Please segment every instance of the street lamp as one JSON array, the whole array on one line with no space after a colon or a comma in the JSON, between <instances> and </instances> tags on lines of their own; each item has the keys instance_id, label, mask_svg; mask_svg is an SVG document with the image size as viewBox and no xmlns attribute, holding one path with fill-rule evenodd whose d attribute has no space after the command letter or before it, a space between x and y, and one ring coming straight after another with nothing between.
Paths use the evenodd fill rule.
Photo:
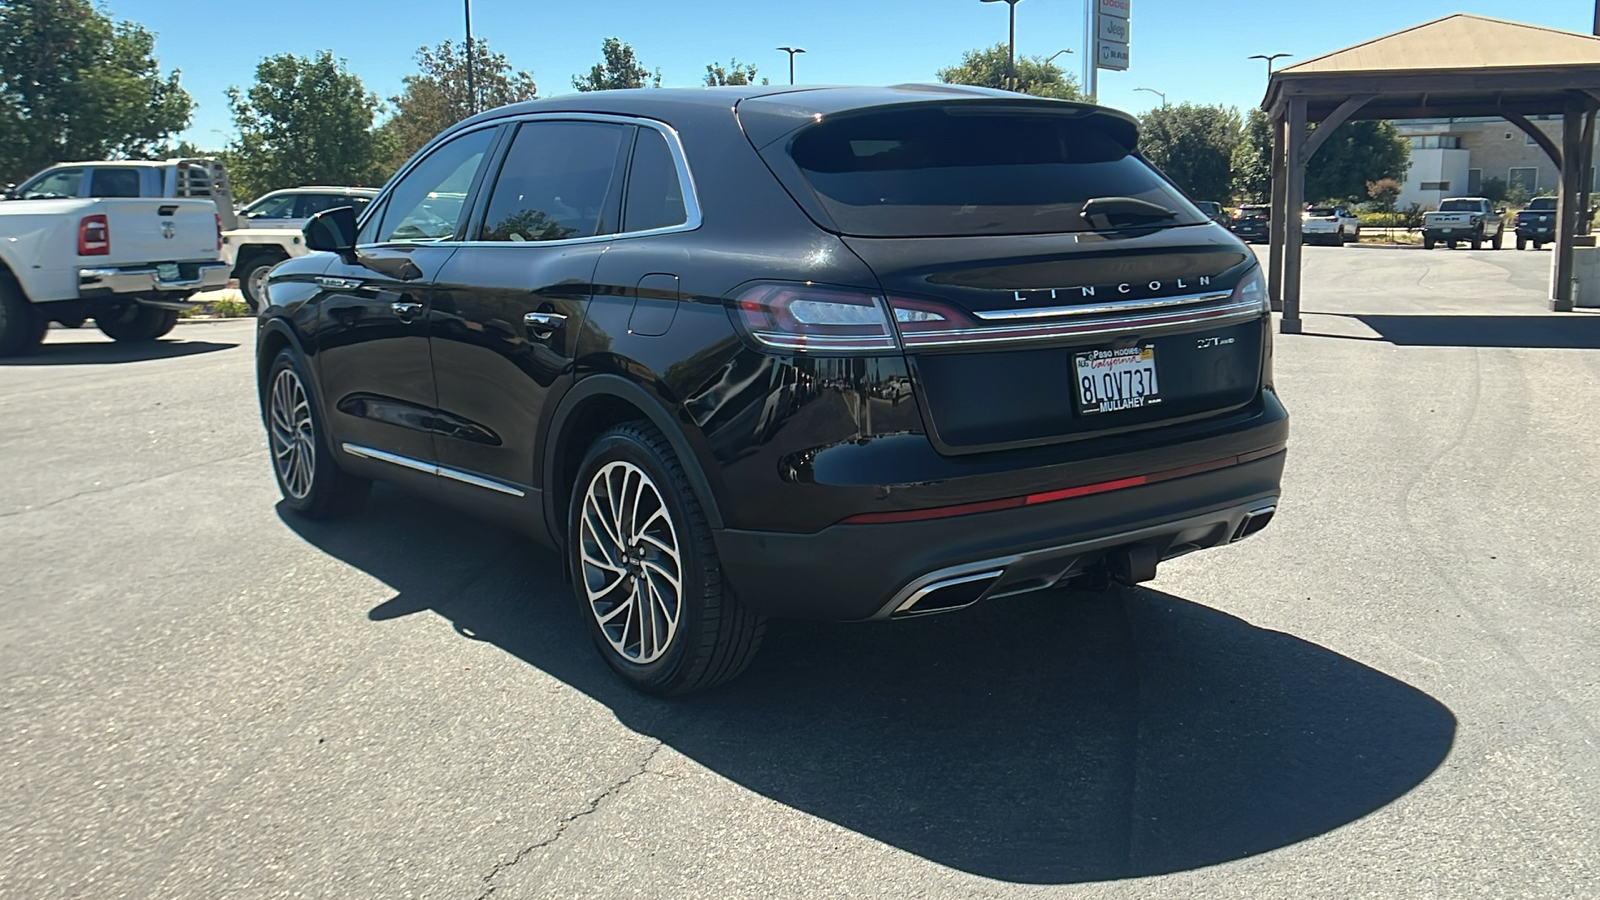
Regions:
<instances>
[{"instance_id":1,"label":"street lamp","mask_svg":"<svg viewBox=\"0 0 1600 900\"><path fill-rule=\"evenodd\" d=\"M1007 75L1007 89L1016 90L1015 67L1015 6L1021 0L980 0L985 3L998 2L1004 2L1008 4L1010 25L1009 32L1009 49Z\"/></svg>"},{"instance_id":2,"label":"street lamp","mask_svg":"<svg viewBox=\"0 0 1600 900\"><path fill-rule=\"evenodd\" d=\"M477 99L475 87L475 66L471 20L471 0L464 0L466 35L466 73L469 98L468 103L468 116L477 114Z\"/></svg>"},{"instance_id":3,"label":"street lamp","mask_svg":"<svg viewBox=\"0 0 1600 900\"><path fill-rule=\"evenodd\" d=\"M1258 54L1247 57L1253 59L1261 59L1266 61L1268 75L1269 79L1273 71L1273 62L1279 58L1292 57L1292 54L1284 53L1276 53L1269 55L1264 55Z\"/></svg>"},{"instance_id":4,"label":"street lamp","mask_svg":"<svg viewBox=\"0 0 1600 900\"><path fill-rule=\"evenodd\" d=\"M807 52L802 48L779 47L775 49L789 53L789 82L791 86L795 83L794 64L794 55Z\"/></svg>"},{"instance_id":5,"label":"street lamp","mask_svg":"<svg viewBox=\"0 0 1600 900\"><path fill-rule=\"evenodd\" d=\"M1074 51L1070 49L1065 49L1058 51L1044 60L1045 64L1051 63L1054 59L1063 54L1072 54Z\"/></svg>"},{"instance_id":6,"label":"street lamp","mask_svg":"<svg viewBox=\"0 0 1600 900\"><path fill-rule=\"evenodd\" d=\"M1155 94L1161 98L1162 107L1168 106L1165 93L1163 92L1148 88L1140 87L1133 89L1137 92L1142 91Z\"/></svg>"}]
</instances>

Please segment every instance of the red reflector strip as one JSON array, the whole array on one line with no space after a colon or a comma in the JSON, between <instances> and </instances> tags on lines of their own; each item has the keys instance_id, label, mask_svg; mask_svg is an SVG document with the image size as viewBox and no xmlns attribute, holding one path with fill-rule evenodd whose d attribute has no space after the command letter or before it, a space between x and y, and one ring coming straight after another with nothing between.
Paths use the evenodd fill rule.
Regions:
<instances>
[{"instance_id":1,"label":"red reflector strip","mask_svg":"<svg viewBox=\"0 0 1600 900\"><path fill-rule=\"evenodd\" d=\"M916 510L890 511L857 514L842 520L840 524L883 524L930 520L1030 506L1150 484L1229 467L1254 461L1283 452L1287 445L1280 444L1238 456L1232 456L1176 469L1010 498Z\"/></svg>"}]
</instances>

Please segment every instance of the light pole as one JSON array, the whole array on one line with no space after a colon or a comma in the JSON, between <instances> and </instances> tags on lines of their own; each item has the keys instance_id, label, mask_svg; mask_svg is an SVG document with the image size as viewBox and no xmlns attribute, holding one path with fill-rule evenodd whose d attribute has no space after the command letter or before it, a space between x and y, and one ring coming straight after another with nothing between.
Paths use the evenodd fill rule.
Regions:
<instances>
[{"instance_id":1,"label":"light pole","mask_svg":"<svg viewBox=\"0 0 1600 900\"><path fill-rule=\"evenodd\" d=\"M794 58L796 54L799 54L807 52L802 48L780 47L775 49L789 53L789 82L792 86L795 82Z\"/></svg>"},{"instance_id":2,"label":"light pole","mask_svg":"<svg viewBox=\"0 0 1600 900\"><path fill-rule=\"evenodd\" d=\"M1015 6L1021 0L980 0L985 3L998 2L1004 2L1008 4L1009 10L1009 46L1007 77L1007 89L1016 90L1015 65Z\"/></svg>"},{"instance_id":3,"label":"light pole","mask_svg":"<svg viewBox=\"0 0 1600 900\"><path fill-rule=\"evenodd\" d=\"M1164 108L1168 105L1167 102L1165 93L1154 89L1140 87L1133 89L1137 92L1141 91L1155 94L1161 99L1161 103Z\"/></svg>"},{"instance_id":4,"label":"light pole","mask_svg":"<svg viewBox=\"0 0 1600 900\"><path fill-rule=\"evenodd\" d=\"M466 71L468 94L468 116L477 114L477 100L475 86L475 65L471 19L471 0L464 0L466 33Z\"/></svg>"},{"instance_id":5,"label":"light pole","mask_svg":"<svg viewBox=\"0 0 1600 900\"><path fill-rule=\"evenodd\" d=\"M1251 59L1261 59L1266 61L1267 71L1269 79L1273 71L1273 62L1279 58L1292 57L1292 54L1284 53L1274 53L1276 54L1265 55L1259 54L1250 56Z\"/></svg>"},{"instance_id":6,"label":"light pole","mask_svg":"<svg viewBox=\"0 0 1600 900\"><path fill-rule=\"evenodd\" d=\"M1061 55L1074 53L1074 51L1070 49L1064 49L1058 51L1045 59L1045 63L1047 64L1051 63L1054 59ZM1600 3L1600 0L1596 1Z\"/></svg>"}]
</instances>

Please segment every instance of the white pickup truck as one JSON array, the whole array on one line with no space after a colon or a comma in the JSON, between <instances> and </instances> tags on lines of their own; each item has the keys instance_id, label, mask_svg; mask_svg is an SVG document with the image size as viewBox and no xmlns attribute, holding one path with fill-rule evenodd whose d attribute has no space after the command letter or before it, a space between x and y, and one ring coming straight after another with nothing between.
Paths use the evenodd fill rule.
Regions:
<instances>
[{"instance_id":1,"label":"white pickup truck","mask_svg":"<svg viewBox=\"0 0 1600 900\"><path fill-rule=\"evenodd\" d=\"M1505 227L1504 208L1497 209L1487 198L1450 198L1442 201L1438 211L1426 214L1423 221L1423 241L1425 249L1432 249L1436 243L1445 243L1448 248L1454 249L1458 241L1467 241L1474 250L1480 249L1486 240L1491 250L1501 249Z\"/></svg>"},{"instance_id":2,"label":"white pickup truck","mask_svg":"<svg viewBox=\"0 0 1600 900\"><path fill-rule=\"evenodd\" d=\"M102 332L119 341L149 341L169 333L192 293L226 286L230 270L221 253L221 217L211 199L73 197L57 199L22 199L0 202L0 357L29 352L41 343L51 320L75 326L92 317Z\"/></svg>"}]
</instances>

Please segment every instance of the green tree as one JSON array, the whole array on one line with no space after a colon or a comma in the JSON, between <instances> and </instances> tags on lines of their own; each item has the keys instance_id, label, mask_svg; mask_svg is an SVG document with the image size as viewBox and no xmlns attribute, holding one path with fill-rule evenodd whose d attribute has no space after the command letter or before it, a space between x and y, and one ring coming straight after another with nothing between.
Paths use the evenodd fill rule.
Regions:
<instances>
[{"instance_id":1,"label":"green tree","mask_svg":"<svg viewBox=\"0 0 1600 900\"><path fill-rule=\"evenodd\" d=\"M1006 44L998 44L992 47L966 51L959 65L939 70L936 75L940 82L1002 89L1006 88L1009 51ZM1059 67L1039 56L1016 58L1016 91L1035 96L1069 100L1083 99L1077 80Z\"/></svg>"},{"instance_id":2,"label":"green tree","mask_svg":"<svg viewBox=\"0 0 1600 900\"><path fill-rule=\"evenodd\" d=\"M1235 107L1184 105L1155 107L1141 117L1140 151L1193 199L1225 202L1228 198L1232 177L1232 160L1242 132L1241 116Z\"/></svg>"},{"instance_id":3,"label":"green tree","mask_svg":"<svg viewBox=\"0 0 1600 900\"><path fill-rule=\"evenodd\" d=\"M1507 181L1496 176L1492 176L1483 180L1480 192L1483 197L1497 204L1505 200L1508 192Z\"/></svg>"},{"instance_id":4,"label":"green tree","mask_svg":"<svg viewBox=\"0 0 1600 900\"><path fill-rule=\"evenodd\" d=\"M1373 200L1383 213L1393 213L1396 201L1403 192L1403 183L1393 178L1384 178L1367 183L1367 196Z\"/></svg>"},{"instance_id":5,"label":"green tree","mask_svg":"<svg viewBox=\"0 0 1600 900\"><path fill-rule=\"evenodd\" d=\"M1310 161L1306 173L1305 196L1309 201L1359 202L1366 197L1366 182L1392 178L1402 181L1409 166L1409 143L1388 121L1351 121L1339 126Z\"/></svg>"},{"instance_id":6,"label":"green tree","mask_svg":"<svg viewBox=\"0 0 1600 900\"><path fill-rule=\"evenodd\" d=\"M155 36L135 22L116 22L85 0L0 0L0 183L18 181L57 161L146 156L188 125L194 104L189 94L181 87L177 69L164 76L154 54Z\"/></svg>"},{"instance_id":7,"label":"green tree","mask_svg":"<svg viewBox=\"0 0 1600 900\"><path fill-rule=\"evenodd\" d=\"M1241 137L1234 150L1231 161L1233 196L1244 202L1266 202L1270 199L1272 172L1272 138L1270 120L1260 109L1252 109L1246 119Z\"/></svg>"},{"instance_id":8,"label":"green tree","mask_svg":"<svg viewBox=\"0 0 1600 900\"><path fill-rule=\"evenodd\" d=\"M704 82L705 86L754 85L758 69L755 64L739 64L735 58L731 58L727 69L719 63L707 64ZM769 79L763 78L760 84L770 84Z\"/></svg>"},{"instance_id":9,"label":"green tree","mask_svg":"<svg viewBox=\"0 0 1600 900\"><path fill-rule=\"evenodd\" d=\"M422 47L417 52L418 73L403 78L404 89L400 95L389 99L396 111L394 116L382 126L382 132L393 148L392 168L397 168L432 138L450 126L468 117L473 109L481 111L537 97L537 85L531 73L514 69L503 54L492 52L483 38L473 40L474 76L473 91L469 92L467 84L467 56L465 46L447 40L432 48Z\"/></svg>"},{"instance_id":10,"label":"green tree","mask_svg":"<svg viewBox=\"0 0 1600 900\"><path fill-rule=\"evenodd\" d=\"M256 68L256 83L245 92L234 86L226 92L240 137L229 147L229 164L239 196L249 197L280 188L316 183L340 185L376 185L386 180L392 155L384 137L372 125L382 106L380 99L327 50L311 58L286 53L266 58Z\"/></svg>"},{"instance_id":11,"label":"green tree","mask_svg":"<svg viewBox=\"0 0 1600 900\"><path fill-rule=\"evenodd\" d=\"M583 92L602 90L644 88L649 79L652 87L660 87L661 77L659 69L654 73L639 63L630 44L621 43L616 37L604 39L602 47L603 61L595 65L586 76L573 76L573 84L576 89Z\"/></svg>"}]
</instances>

